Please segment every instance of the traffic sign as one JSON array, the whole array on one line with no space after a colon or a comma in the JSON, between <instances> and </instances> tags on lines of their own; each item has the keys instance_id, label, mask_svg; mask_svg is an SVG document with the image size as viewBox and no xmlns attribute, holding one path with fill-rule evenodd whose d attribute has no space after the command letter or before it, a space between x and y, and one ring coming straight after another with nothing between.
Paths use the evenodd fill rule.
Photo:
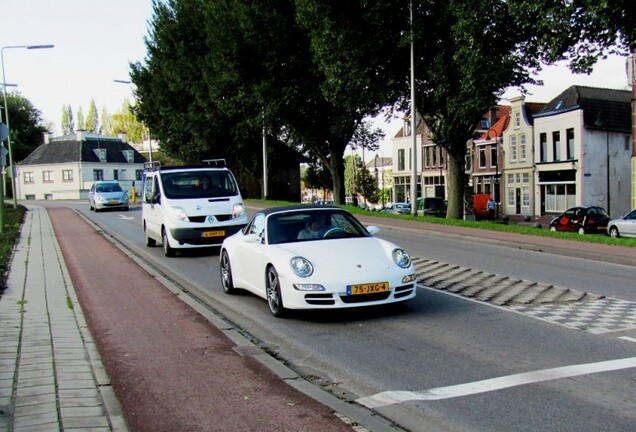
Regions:
<instances>
[{"instance_id":1,"label":"traffic sign","mask_svg":"<svg viewBox=\"0 0 636 432\"><path fill-rule=\"evenodd\" d=\"M0 142L5 140L9 135L9 130L5 123L0 123Z\"/></svg>"}]
</instances>

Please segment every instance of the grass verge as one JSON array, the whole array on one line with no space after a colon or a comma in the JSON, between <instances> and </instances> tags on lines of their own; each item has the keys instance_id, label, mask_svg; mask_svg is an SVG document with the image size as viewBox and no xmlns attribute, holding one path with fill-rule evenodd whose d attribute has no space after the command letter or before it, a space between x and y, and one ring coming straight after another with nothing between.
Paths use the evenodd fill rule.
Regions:
<instances>
[{"instance_id":1,"label":"grass verge","mask_svg":"<svg viewBox=\"0 0 636 432\"><path fill-rule=\"evenodd\" d=\"M441 218L432 216L417 216L386 213L375 211L369 211L357 207L344 205L340 206L353 214L391 219L397 219L417 221L424 223L430 223L465 227L470 228L509 232L527 235L531 235L566 239L592 243L612 245L628 247L636 247L636 238L623 238L615 239L601 233L585 235L580 235L577 233L555 232L550 231L547 227L539 228L534 227L528 224L520 224L485 221L473 221ZM245 201L272 206L299 204L290 202L250 199Z\"/></svg>"},{"instance_id":2,"label":"grass verge","mask_svg":"<svg viewBox=\"0 0 636 432\"><path fill-rule=\"evenodd\" d=\"M4 212L4 230L0 237L0 294L5 290L6 284L6 280L13 251L14 247L18 243L20 236L20 232L26 209L24 206L19 205L14 209L12 205L5 205Z\"/></svg>"}]
</instances>

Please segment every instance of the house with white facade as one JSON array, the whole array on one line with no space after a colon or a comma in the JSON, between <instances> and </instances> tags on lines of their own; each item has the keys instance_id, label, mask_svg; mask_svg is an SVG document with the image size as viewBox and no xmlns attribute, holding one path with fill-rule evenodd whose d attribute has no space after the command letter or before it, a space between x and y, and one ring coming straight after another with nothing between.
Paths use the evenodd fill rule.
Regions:
<instances>
[{"instance_id":1,"label":"house with white facade","mask_svg":"<svg viewBox=\"0 0 636 432\"><path fill-rule=\"evenodd\" d=\"M534 116L546 107L546 103L526 103L523 95L510 99L510 120L502 135L503 140L502 151L503 159L502 164L503 176L503 194L501 202L502 214L530 216L535 214L534 147L534 136L533 132Z\"/></svg>"},{"instance_id":2,"label":"house with white facade","mask_svg":"<svg viewBox=\"0 0 636 432\"><path fill-rule=\"evenodd\" d=\"M411 195L411 181L414 165L413 156L415 156L417 177L417 192L416 196L422 196L422 178L421 174L423 163L422 165L423 136L422 131L424 127L424 123L420 116L418 119L415 134L415 140L416 155L413 154L414 139L411 124L411 119L407 117L404 121L403 127L397 133L392 140L392 156L393 166L392 170L393 184L393 202L409 202Z\"/></svg>"},{"instance_id":3,"label":"house with white facade","mask_svg":"<svg viewBox=\"0 0 636 432\"><path fill-rule=\"evenodd\" d=\"M124 135L113 137L79 131L77 133L53 138L45 134L45 143L40 146L16 166L16 183L17 197L22 200L63 200L86 199L93 183L98 180L117 180L125 191L134 187L140 191L145 158L127 142Z\"/></svg>"},{"instance_id":4,"label":"house with white facade","mask_svg":"<svg viewBox=\"0 0 636 432\"><path fill-rule=\"evenodd\" d=\"M534 157L536 190L535 195L535 216L560 212L574 205L594 205L604 207L612 217L618 217L630 211L632 142L631 133L631 91L577 86L571 86L549 102L545 109L534 117Z\"/></svg>"}]
</instances>

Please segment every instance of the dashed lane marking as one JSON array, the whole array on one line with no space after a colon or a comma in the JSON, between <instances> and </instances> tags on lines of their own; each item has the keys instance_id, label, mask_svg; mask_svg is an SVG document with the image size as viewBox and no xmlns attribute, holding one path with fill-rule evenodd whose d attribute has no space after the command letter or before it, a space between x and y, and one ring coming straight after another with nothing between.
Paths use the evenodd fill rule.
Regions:
<instances>
[{"instance_id":1,"label":"dashed lane marking","mask_svg":"<svg viewBox=\"0 0 636 432\"><path fill-rule=\"evenodd\" d=\"M549 369L540 370L478 381L469 383L431 389L423 391L387 391L357 399L356 402L368 408L373 409L395 404L411 401L430 401L447 399L477 394L546 381L617 370L632 368L636 367L636 357L627 358L594 363L581 364Z\"/></svg>"}]
</instances>

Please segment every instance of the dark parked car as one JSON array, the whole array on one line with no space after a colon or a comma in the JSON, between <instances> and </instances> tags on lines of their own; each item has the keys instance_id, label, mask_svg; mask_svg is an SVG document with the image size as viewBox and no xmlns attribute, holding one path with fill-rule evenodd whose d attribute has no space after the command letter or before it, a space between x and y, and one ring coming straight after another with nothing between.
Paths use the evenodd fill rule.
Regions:
<instances>
[{"instance_id":1,"label":"dark parked car","mask_svg":"<svg viewBox=\"0 0 636 432\"><path fill-rule=\"evenodd\" d=\"M594 232L605 232L610 219L604 208L596 206L577 206L567 209L566 211L552 219L549 226L551 231L563 231L576 232L583 234Z\"/></svg>"},{"instance_id":2,"label":"dark parked car","mask_svg":"<svg viewBox=\"0 0 636 432\"><path fill-rule=\"evenodd\" d=\"M443 198L435 197L427 197L423 198L421 197L417 199L418 207L418 213L424 215L431 216L446 217L446 212L447 202Z\"/></svg>"}]
</instances>

